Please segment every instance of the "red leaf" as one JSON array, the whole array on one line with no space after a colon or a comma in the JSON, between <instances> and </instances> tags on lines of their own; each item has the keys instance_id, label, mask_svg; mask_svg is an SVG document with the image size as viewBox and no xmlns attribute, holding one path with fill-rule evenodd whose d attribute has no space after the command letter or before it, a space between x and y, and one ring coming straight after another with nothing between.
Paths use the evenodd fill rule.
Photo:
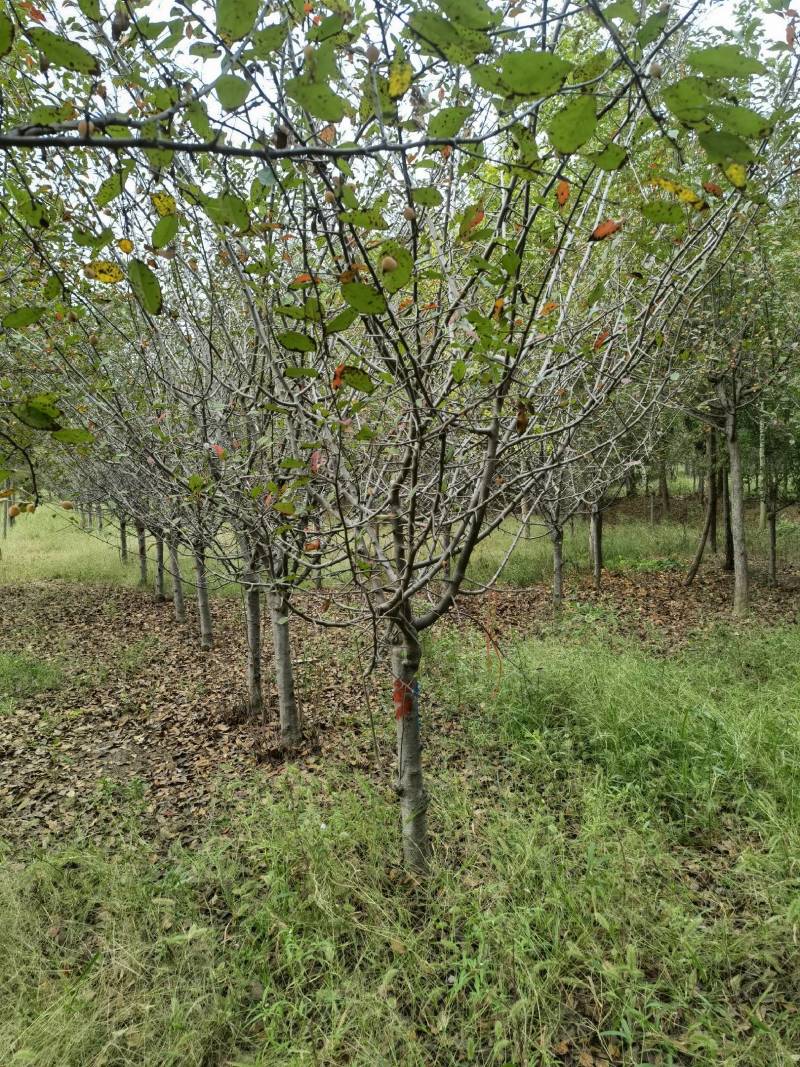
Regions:
<instances>
[{"instance_id":1,"label":"red leaf","mask_svg":"<svg viewBox=\"0 0 800 1067\"><path fill-rule=\"evenodd\" d=\"M556 197L559 207L563 207L569 199L571 189L570 184L568 181L562 179L558 184L556 190Z\"/></svg>"},{"instance_id":2,"label":"red leaf","mask_svg":"<svg viewBox=\"0 0 800 1067\"><path fill-rule=\"evenodd\" d=\"M619 231L622 227L622 222L616 222L612 220L606 220L595 228L588 239L591 241L600 241L606 239Z\"/></svg>"},{"instance_id":3,"label":"red leaf","mask_svg":"<svg viewBox=\"0 0 800 1067\"><path fill-rule=\"evenodd\" d=\"M602 346L610 336L610 331L606 330L602 330L598 335L595 340L593 344L593 349L596 350L602 347Z\"/></svg>"}]
</instances>

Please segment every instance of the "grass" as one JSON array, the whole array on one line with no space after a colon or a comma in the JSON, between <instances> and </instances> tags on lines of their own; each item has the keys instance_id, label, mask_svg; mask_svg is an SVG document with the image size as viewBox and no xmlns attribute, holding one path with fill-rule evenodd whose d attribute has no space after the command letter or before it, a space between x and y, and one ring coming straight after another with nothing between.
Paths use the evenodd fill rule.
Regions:
<instances>
[{"instance_id":1,"label":"grass","mask_svg":"<svg viewBox=\"0 0 800 1067\"><path fill-rule=\"evenodd\" d=\"M576 612L549 638L514 642L499 665L487 663L483 639L452 630L425 639L423 693L436 701L438 730L423 709L435 855L428 885L414 887L399 873L396 802L388 783L331 766L312 769L301 762L277 776L223 782L232 802L220 801L199 848L156 848L138 822L146 799L132 786L113 842L88 841L75 829L48 850L0 848L0 1046L4 1067L456 1067L556 1067L563 1064L782 1067L797 1063L800 1035L796 941L800 911L800 631L721 624L681 653L662 658L604 630L601 616ZM108 549L73 529L53 539L43 513L15 532L2 560L7 583L46 577L133 583ZM608 526L608 561L644 569L686 559L695 538L678 524ZM61 685L58 667L0 653L0 701ZM546 559L528 545L512 563L511 584L529 584ZM147 644L132 648L126 669L136 672ZM582 566L583 529L569 549ZM794 526L781 535L787 554L794 551ZM491 543L475 567L491 566Z\"/></svg>"},{"instance_id":2,"label":"grass","mask_svg":"<svg viewBox=\"0 0 800 1067\"><path fill-rule=\"evenodd\" d=\"M671 660L653 659L630 645L590 639L522 641L508 655L501 679L463 635L441 637L430 645L425 686L465 730L458 741L436 741L430 776L436 856L429 886L414 890L396 873L396 813L391 795L358 775L343 779L332 768L315 780L298 768L264 784L229 784L249 797L242 815L220 816L200 850L158 855L137 835L135 814L113 850L73 840L48 853L6 857L0 876L0 959L0 1043L8 1064L65 1065L409 1065L556 1065L565 1046L627 1065L683 1063L768 1067L795 1062L800 1040L795 932L800 913L800 753L795 740L800 706L800 636L793 630L739 632L721 627L705 645Z\"/></svg>"},{"instance_id":3,"label":"grass","mask_svg":"<svg viewBox=\"0 0 800 1067\"><path fill-rule=\"evenodd\" d=\"M0 715L11 710L14 697L28 697L44 691L58 689L62 683L62 673L54 664L41 662L30 657L0 651Z\"/></svg>"}]
</instances>

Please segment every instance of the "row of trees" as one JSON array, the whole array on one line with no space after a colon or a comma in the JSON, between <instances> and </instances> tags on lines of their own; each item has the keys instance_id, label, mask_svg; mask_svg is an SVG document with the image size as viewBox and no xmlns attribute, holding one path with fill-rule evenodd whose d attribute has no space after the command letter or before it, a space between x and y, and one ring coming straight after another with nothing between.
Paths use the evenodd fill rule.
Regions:
<instances>
[{"instance_id":1,"label":"row of trees","mask_svg":"<svg viewBox=\"0 0 800 1067\"><path fill-rule=\"evenodd\" d=\"M661 443L680 409L726 433L739 612L747 610L739 425L757 393L764 419L779 421L792 375L791 346L764 356L771 306L755 284L746 316L737 307L741 258L760 255L768 273L777 258L775 213L792 207L794 55L763 63L754 27L709 44L692 36L699 3L680 11L620 2L555 12L440 0L437 4L263 5L256 0L220 0L215 9L186 5L161 24L127 6L80 0L76 10L17 3L0 20L0 54L4 54L4 297L0 434L7 458L3 477L26 478L35 502L42 479L85 505L103 503L137 531L142 568L147 533L155 543L157 589L171 571L176 617L185 617L180 556L192 557L203 648L214 642L207 590L209 569L243 587L246 608L249 706L261 712L261 601L268 601L283 738L292 747L300 736L290 657L290 618L298 612L327 627L358 626L372 634L373 667L386 662L391 672L405 859L423 868L429 851L420 741L420 639L470 587L467 569L476 546L512 519L542 523L554 544L556 603L561 599L560 549L565 521L579 508L591 513L596 574L602 574L602 510Z\"/></svg>"}]
</instances>

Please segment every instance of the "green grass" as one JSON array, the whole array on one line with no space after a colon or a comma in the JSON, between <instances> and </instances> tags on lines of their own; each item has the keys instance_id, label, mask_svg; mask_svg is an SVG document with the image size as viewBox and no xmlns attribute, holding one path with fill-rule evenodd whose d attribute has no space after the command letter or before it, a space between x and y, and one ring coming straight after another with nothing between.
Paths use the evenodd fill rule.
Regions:
<instances>
[{"instance_id":1,"label":"green grass","mask_svg":"<svg viewBox=\"0 0 800 1067\"><path fill-rule=\"evenodd\" d=\"M796 742L800 697L800 635L794 630L717 630L706 644L668 660L567 629L556 640L518 642L505 658L502 675L486 666L482 644L451 633L429 643L424 689L439 698L458 733L431 739L429 770L436 855L429 885L415 890L397 876L397 814L390 790L328 768L316 779L299 768L268 782L234 783L244 814L220 818L201 849L156 856L138 836L134 813L113 850L72 841L49 853L7 857L0 873L0 1041L5 1063L55 1067L78 1065L399 1065L552 1065L564 1040L573 1052L607 1050L616 1063L770 1066L794 1064L800 1042L795 931L800 914L800 750Z\"/></svg>"},{"instance_id":2,"label":"green grass","mask_svg":"<svg viewBox=\"0 0 800 1067\"><path fill-rule=\"evenodd\" d=\"M15 698L32 696L40 692L59 688L63 680L61 671L55 665L39 661L27 656L0 651L0 715L11 710Z\"/></svg>"}]
</instances>

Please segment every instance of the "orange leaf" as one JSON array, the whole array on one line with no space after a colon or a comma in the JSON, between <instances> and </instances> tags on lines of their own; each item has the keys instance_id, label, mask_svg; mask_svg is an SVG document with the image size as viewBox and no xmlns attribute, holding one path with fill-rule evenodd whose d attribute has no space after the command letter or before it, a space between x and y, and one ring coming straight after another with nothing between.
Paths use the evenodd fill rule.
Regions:
<instances>
[{"instance_id":1,"label":"orange leaf","mask_svg":"<svg viewBox=\"0 0 800 1067\"><path fill-rule=\"evenodd\" d=\"M525 403L520 400L518 407L515 425L518 433L523 435L529 424L529 415Z\"/></svg>"},{"instance_id":2,"label":"orange leaf","mask_svg":"<svg viewBox=\"0 0 800 1067\"><path fill-rule=\"evenodd\" d=\"M332 144L335 139L336 133L336 129L333 124L329 124L319 133L319 137L324 143L329 145Z\"/></svg>"},{"instance_id":3,"label":"orange leaf","mask_svg":"<svg viewBox=\"0 0 800 1067\"><path fill-rule=\"evenodd\" d=\"M315 552L320 551L321 543L319 538L309 541L304 544L304 551L309 552Z\"/></svg>"},{"instance_id":4,"label":"orange leaf","mask_svg":"<svg viewBox=\"0 0 800 1067\"><path fill-rule=\"evenodd\" d=\"M496 299L493 306L492 317L495 321L499 321L505 304L505 300L503 297Z\"/></svg>"},{"instance_id":5,"label":"orange leaf","mask_svg":"<svg viewBox=\"0 0 800 1067\"><path fill-rule=\"evenodd\" d=\"M332 382L332 389L337 390L344 384L344 372L347 366L343 363L340 363L335 369L334 376Z\"/></svg>"},{"instance_id":6,"label":"orange leaf","mask_svg":"<svg viewBox=\"0 0 800 1067\"><path fill-rule=\"evenodd\" d=\"M723 188L716 183L711 181L703 182L703 189L711 195L718 197L723 197Z\"/></svg>"},{"instance_id":7,"label":"orange leaf","mask_svg":"<svg viewBox=\"0 0 800 1067\"><path fill-rule=\"evenodd\" d=\"M554 301L549 301L542 307L539 313L540 317L546 316L558 308L558 302Z\"/></svg>"},{"instance_id":8,"label":"orange leaf","mask_svg":"<svg viewBox=\"0 0 800 1067\"><path fill-rule=\"evenodd\" d=\"M619 231L622 227L622 222L616 222L612 220L606 220L595 228L588 239L591 241L600 241L606 239Z\"/></svg>"},{"instance_id":9,"label":"orange leaf","mask_svg":"<svg viewBox=\"0 0 800 1067\"><path fill-rule=\"evenodd\" d=\"M566 203L568 201L571 189L569 182L562 179L558 184L556 190L556 197L559 207L563 207Z\"/></svg>"},{"instance_id":10,"label":"orange leaf","mask_svg":"<svg viewBox=\"0 0 800 1067\"><path fill-rule=\"evenodd\" d=\"M300 286L308 284L313 281L312 275L308 273L299 273L289 284L292 286Z\"/></svg>"},{"instance_id":11,"label":"orange leaf","mask_svg":"<svg viewBox=\"0 0 800 1067\"><path fill-rule=\"evenodd\" d=\"M593 349L597 350L602 347L610 335L610 331L606 330L602 330L598 335L595 340L593 344Z\"/></svg>"}]
</instances>

